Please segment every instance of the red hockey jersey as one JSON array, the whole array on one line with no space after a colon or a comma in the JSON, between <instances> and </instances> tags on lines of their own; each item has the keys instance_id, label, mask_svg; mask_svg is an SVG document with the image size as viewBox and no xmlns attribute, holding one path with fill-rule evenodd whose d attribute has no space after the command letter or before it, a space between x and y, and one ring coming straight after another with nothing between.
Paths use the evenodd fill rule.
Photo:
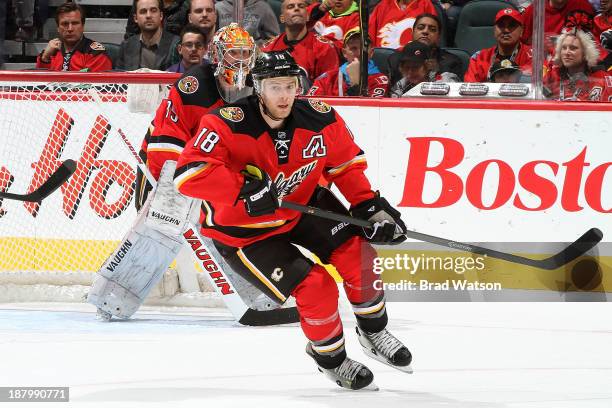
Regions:
<instances>
[{"instance_id":1,"label":"red hockey jersey","mask_svg":"<svg viewBox=\"0 0 612 408\"><path fill-rule=\"evenodd\" d=\"M91 72L108 71L112 69L112 63L109 57L106 53L106 49L101 43L93 41L86 37L82 38L72 52L67 52L62 43L62 49L52 56L47 64L41 60L42 52L37 56L36 68L45 68L55 71L84 71Z\"/></svg>"},{"instance_id":2,"label":"red hockey jersey","mask_svg":"<svg viewBox=\"0 0 612 408\"><path fill-rule=\"evenodd\" d=\"M593 7L588 0L568 0L568 1L565 7L561 9L557 9L551 6L549 1L545 1L545 19L544 28L546 36L554 36L560 34L565 22L566 17L572 12L577 10L581 10L593 15L595 14ZM533 4L530 4L525 10L523 14L524 18L524 29L521 41L527 44L531 44L533 29Z\"/></svg>"},{"instance_id":3,"label":"red hockey jersey","mask_svg":"<svg viewBox=\"0 0 612 408\"><path fill-rule=\"evenodd\" d=\"M287 232L295 226L300 218L300 213L292 210L278 209L272 214L251 218L246 211L243 200L237 199L245 179L241 172L249 164L253 164L264 170L274 182L281 198L301 204L308 204L322 174L335 184L350 203L354 205L375 196L363 171L367 168L364 153L355 143L343 120L329 105L315 99L297 100L283 129L270 129L261 116L257 96L251 96L236 103L227 105L203 117L198 135L189 142L180 156L175 176L175 184L181 193L204 200L201 213L202 233L227 245L235 247L242 247L271 236Z\"/></svg>"},{"instance_id":4,"label":"red hockey jersey","mask_svg":"<svg viewBox=\"0 0 612 408\"><path fill-rule=\"evenodd\" d=\"M202 64L187 71L173 86L167 99L162 102L158 108L152 123L152 127L147 134L143 142L141 155L144 155L148 167L154 177L158 178L162 167L166 160L177 160L185 145L197 131L201 117L216 107L221 106L224 102L219 93L214 75L214 66L209 64Z\"/></svg>"},{"instance_id":5,"label":"red hockey jersey","mask_svg":"<svg viewBox=\"0 0 612 408\"><path fill-rule=\"evenodd\" d=\"M309 31L303 39L296 41L288 41L285 32L271 39L261 47L263 52L288 50L298 64L305 70L310 81L312 82L319 76L325 72L339 66L339 59L337 51L334 45L326 39L310 31Z\"/></svg>"},{"instance_id":6,"label":"red hockey jersey","mask_svg":"<svg viewBox=\"0 0 612 408\"><path fill-rule=\"evenodd\" d=\"M359 96L358 91L354 94L349 91L349 87L341 74L340 76L340 70L336 69L325 73L316 79L308 93L309 95L322 97L329 96ZM389 82L388 77L382 73L377 73L368 75L368 97L384 97L387 93ZM342 88L342 93L338 92Z\"/></svg>"},{"instance_id":7,"label":"red hockey jersey","mask_svg":"<svg viewBox=\"0 0 612 408\"><path fill-rule=\"evenodd\" d=\"M373 47L383 47L397 49L402 47L412 40L413 25L417 16L423 13L438 14L431 0L414 0L408 4L405 9L401 9L396 0L382 0L374 9L369 20L369 33Z\"/></svg>"},{"instance_id":8,"label":"red hockey jersey","mask_svg":"<svg viewBox=\"0 0 612 408\"><path fill-rule=\"evenodd\" d=\"M574 101L610 102L612 97L612 77L604 71L600 71L590 72L582 78L574 79L570 79L567 75L563 73L560 67L554 66L551 70L547 71L544 76L543 81L544 86L552 93L550 97L557 100Z\"/></svg>"},{"instance_id":9,"label":"red hockey jersey","mask_svg":"<svg viewBox=\"0 0 612 408\"><path fill-rule=\"evenodd\" d=\"M325 15L314 24L314 30L320 35L332 41L337 48L342 49L344 37L348 31L359 27L359 11L352 6L347 13L335 16L328 11Z\"/></svg>"},{"instance_id":10,"label":"red hockey jersey","mask_svg":"<svg viewBox=\"0 0 612 408\"><path fill-rule=\"evenodd\" d=\"M497 53L497 46L478 51L472 55L468 68L464 76L464 82L486 82L490 80L489 75L490 67L496 62L501 62L501 58ZM509 59L519 66L524 74L530 74L532 70L532 51L531 47L520 43L518 48L513 55Z\"/></svg>"}]
</instances>

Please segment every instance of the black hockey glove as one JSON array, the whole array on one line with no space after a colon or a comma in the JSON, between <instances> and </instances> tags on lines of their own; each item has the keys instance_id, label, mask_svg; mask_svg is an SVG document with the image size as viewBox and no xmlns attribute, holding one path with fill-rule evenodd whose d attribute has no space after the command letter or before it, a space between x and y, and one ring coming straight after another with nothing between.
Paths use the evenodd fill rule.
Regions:
<instances>
[{"instance_id":1,"label":"black hockey glove","mask_svg":"<svg viewBox=\"0 0 612 408\"><path fill-rule=\"evenodd\" d=\"M365 237L372 243L389 244L397 244L406 240L406 227L404 223L401 219L401 214L388 203L388 201L380 196L379 192L376 192L376 196L373 198L360 203L351 209L351 213L354 217L367 220L373 223L372 228L363 228Z\"/></svg>"},{"instance_id":2,"label":"black hockey glove","mask_svg":"<svg viewBox=\"0 0 612 408\"><path fill-rule=\"evenodd\" d=\"M267 173L253 165L247 165L245 170L241 171L244 176L244 184L240 191L239 198L244 200L246 209L249 216L255 217L273 213L279 206L278 195L275 184L272 181Z\"/></svg>"}]
</instances>

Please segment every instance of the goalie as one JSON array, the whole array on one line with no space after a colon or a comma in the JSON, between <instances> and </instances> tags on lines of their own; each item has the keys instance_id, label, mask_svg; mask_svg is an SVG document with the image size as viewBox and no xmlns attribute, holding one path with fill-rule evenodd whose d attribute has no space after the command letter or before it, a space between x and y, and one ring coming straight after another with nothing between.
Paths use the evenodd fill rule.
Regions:
<instances>
[{"instance_id":1,"label":"goalie","mask_svg":"<svg viewBox=\"0 0 612 408\"><path fill-rule=\"evenodd\" d=\"M231 24L218 30L212 41L212 64L206 62L187 71L173 86L168 97L158 107L151 126L144 139L140 155L154 179L158 181L154 196L147 203L147 196L153 187L139 169L136 190L136 207L140 212L135 225L115 251L103 264L89 293L87 300L98 308L98 316L108 321L113 316L127 319L136 312L150 291L161 278L166 269L179 253L183 244L182 235L197 201L178 194L172 184L175 163L183 148L198 127L201 116L215 108L251 93L251 89L245 86L245 79L254 62L255 54L255 44L251 36L246 31L235 24Z\"/></svg>"}]
</instances>

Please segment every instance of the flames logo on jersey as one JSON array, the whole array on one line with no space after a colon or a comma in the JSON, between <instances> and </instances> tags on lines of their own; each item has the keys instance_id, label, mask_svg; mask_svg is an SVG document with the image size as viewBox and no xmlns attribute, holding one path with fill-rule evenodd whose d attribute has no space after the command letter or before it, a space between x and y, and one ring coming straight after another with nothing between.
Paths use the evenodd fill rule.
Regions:
<instances>
[{"instance_id":1,"label":"flames logo on jersey","mask_svg":"<svg viewBox=\"0 0 612 408\"><path fill-rule=\"evenodd\" d=\"M408 29L411 37L412 30L415 20L416 19L411 17L395 22L391 22L382 27L379 31L380 45L382 47L397 49L409 41L401 42L402 37Z\"/></svg>"},{"instance_id":2,"label":"flames logo on jersey","mask_svg":"<svg viewBox=\"0 0 612 408\"><path fill-rule=\"evenodd\" d=\"M193 76L190 75L183 78L178 82L178 87L180 91L186 94L192 94L196 92L199 86L199 82L197 78Z\"/></svg>"},{"instance_id":3,"label":"flames logo on jersey","mask_svg":"<svg viewBox=\"0 0 612 408\"><path fill-rule=\"evenodd\" d=\"M224 107L226 108L222 108L219 112L222 117L233 122L239 122L243 120L245 115L242 109L238 107Z\"/></svg>"},{"instance_id":4,"label":"flames logo on jersey","mask_svg":"<svg viewBox=\"0 0 612 408\"><path fill-rule=\"evenodd\" d=\"M312 108L316 111L322 113L329 113L331 110L331 106L322 101L315 99L308 99L308 101Z\"/></svg>"},{"instance_id":5,"label":"flames logo on jersey","mask_svg":"<svg viewBox=\"0 0 612 408\"><path fill-rule=\"evenodd\" d=\"M295 170L287 179L282 171L277 176L274 182L277 188L279 200L295 191L303 180L309 175L316 166L319 160L315 160Z\"/></svg>"}]
</instances>

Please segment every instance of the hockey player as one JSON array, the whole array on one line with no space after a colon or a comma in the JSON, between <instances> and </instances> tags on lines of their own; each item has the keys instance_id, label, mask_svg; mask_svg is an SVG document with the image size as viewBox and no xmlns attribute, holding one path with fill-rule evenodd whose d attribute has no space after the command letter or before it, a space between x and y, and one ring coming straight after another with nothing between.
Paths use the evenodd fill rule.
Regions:
<instances>
[{"instance_id":1,"label":"hockey player","mask_svg":"<svg viewBox=\"0 0 612 408\"><path fill-rule=\"evenodd\" d=\"M410 372L411 355L408 349L385 328L388 322L383 291L375 289L372 261L376 253L367 242L394 243L405 240L405 226L396 210L372 188L365 175L366 159L341 117L329 105L314 99L296 99L300 69L287 51L260 54L252 71L255 95L218 109L202 118L198 134L186 146L179 159L174 182L181 193L204 200L201 214L202 234L213 238L219 251L232 268L281 304L292 294L296 299L302 329L308 340L306 351L315 361L319 369L340 386L349 389L372 387L373 374L366 366L347 357L342 324L338 311L338 292L336 283L323 267L312 262L294 246L299 245L315 254L325 263L333 264L344 280L344 289L356 315L358 339L368 355L395 368ZM286 199L297 203L314 205L337 212L346 211L340 202L327 190L317 187L318 180L323 175L335 184L350 203L352 215L373 222L373 229L357 230L348 225L280 208L279 201Z\"/></svg>"},{"instance_id":2,"label":"hockey player","mask_svg":"<svg viewBox=\"0 0 612 408\"><path fill-rule=\"evenodd\" d=\"M161 103L143 143L140 154L154 178L158 181L158 189L150 207L142 211L135 224L113 254L107 259L98 272L98 276L88 295L88 301L98 307L98 316L105 321L112 317L129 318L140 306L154 285L159 281L174 258L178 255L182 245L181 234L195 201L179 196L172 186L173 171L167 170L169 181L160 179L160 175L166 162L176 161L186 143L197 129L200 118L208 111L252 92L245 84L246 76L255 59L255 43L247 31L234 24L230 24L217 31L213 40L213 64L204 63L188 70L172 88L168 98ZM136 206L139 211L144 206L151 187L139 170L136 188ZM144 258L148 262L140 262Z\"/></svg>"}]
</instances>

